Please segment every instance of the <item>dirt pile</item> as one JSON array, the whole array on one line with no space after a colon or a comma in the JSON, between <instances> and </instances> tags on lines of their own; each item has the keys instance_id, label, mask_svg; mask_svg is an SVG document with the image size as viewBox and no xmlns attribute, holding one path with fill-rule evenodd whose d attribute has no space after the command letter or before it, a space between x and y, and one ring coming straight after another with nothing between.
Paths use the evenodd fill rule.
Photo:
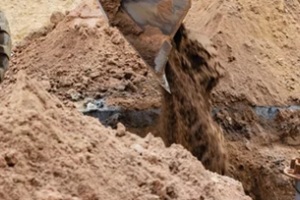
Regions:
<instances>
[{"instance_id":1,"label":"dirt pile","mask_svg":"<svg viewBox=\"0 0 300 200\"><path fill-rule=\"evenodd\" d=\"M158 107L160 102L159 96L158 85L147 68L139 57L133 50L116 29L109 27L100 12L95 1L83 4L71 12L57 24L52 24L52 28L45 33L42 29L43 34L35 33L25 42L14 50L15 54L12 60L12 65L7 75L10 82L14 82L14 75L19 69L26 70L28 75L32 77L37 77L44 85L47 90L57 95L63 102L72 101L81 101L88 97L97 99L109 96L113 105L117 102L125 107L135 108Z\"/></svg>"},{"instance_id":2,"label":"dirt pile","mask_svg":"<svg viewBox=\"0 0 300 200\"><path fill-rule=\"evenodd\" d=\"M219 176L205 170L201 164L188 152L181 147L174 145L166 150L161 140L148 135L144 140L127 132L123 126L119 125L117 130L106 129L95 119L83 116L74 110L67 108L56 98L47 93L37 81L31 80L20 71L16 83L11 85L1 92L0 97L2 103L0 109L0 137L1 150L0 159L0 196L2 200L15 199L48 199L109 199L217 199L251 199L243 195L241 184L229 178Z\"/></svg>"},{"instance_id":3,"label":"dirt pile","mask_svg":"<svg viewBox=\"0 0 300 200\"><path fill-rule=\"evenodd\" d=\"M198 34L204 34L210 36L214 43L218 48L220 59L226 72L225 77L218 86L215 98L220 102L231 100L245 99L256 105L268 105L285 104L293 102L300 98L300 71L299 58L300 38L299 34L300 24L300 3L296 0L286 1L280 0L275 2L272 0L261 1L257 0L207 1L202 1L194 0L190 11L186 21L187 28Z\"/></svg>"}]
</instances>

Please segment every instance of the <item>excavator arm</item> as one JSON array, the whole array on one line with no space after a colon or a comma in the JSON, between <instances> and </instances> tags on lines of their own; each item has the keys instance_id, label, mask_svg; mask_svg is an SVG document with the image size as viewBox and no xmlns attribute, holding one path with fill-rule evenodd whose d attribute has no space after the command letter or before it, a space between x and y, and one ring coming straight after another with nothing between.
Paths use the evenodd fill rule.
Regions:
<instances>
[{"instance_id":1,"label":"excavator arm","mask_svg":"<svg viewBox=\"0 0 300 200\"><path fill-rule=\"evenodd\" d=\"M99 0L101 10L108 20L110 25L118 28L125 38L133 47L145 62L155 74L162 87L170 93L168 82L165 73L165 67L168 60L168 57L172 49L171 41L182 23L191 6L191 0Z\"/></svg>"}]
</instances>

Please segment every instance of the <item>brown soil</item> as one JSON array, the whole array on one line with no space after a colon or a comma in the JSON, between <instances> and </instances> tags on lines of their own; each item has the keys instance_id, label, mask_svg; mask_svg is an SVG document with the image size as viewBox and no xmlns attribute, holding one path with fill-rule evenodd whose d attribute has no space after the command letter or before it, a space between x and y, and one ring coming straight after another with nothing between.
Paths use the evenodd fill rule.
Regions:
<instances>
[{"instance_id":1,"label":"brown soil","mask_svg":"<svg viewBox=\"0 0 300 200\"><path fill-rule=\"evenodd\" d=\"M116 132L102 128L95 120L83 117L72 109L74 100L79 104L87 98L106 98L109 103L131 109L159 108L161 104L161 91L149 70L116 29L107 26L94 4L82 6L65 17L49 26L40 32L30 35L26 41L15 49L11 67L1 88L3 92L1 100L5 106L11 104L10 109L3 107L3 131L10 133L16 131L16 137L5 137L13 147L11 155L16 155L21 164L15 171L7 166L3 169L7 175L0 187L9 186L0 191L13 191L13 195L38 198L46 193L46 198L51 199L51 195L73 199L67 195L74 194L80 199L93 199L88 194L93 194L106 198L105 194L116 194L112 199L136 197L129 195L139 193L139 177L145 177L142 172L137 171L138 167L118 167L131 162L118 156L126 154L125 143L118 143L126 138L137 138L132 140L144 140L133 136L128 136L105 143L101 133L106 133L108 138ZM298 112L288 113L282 111L276 121L267 121L256 116L252 109L252 105L296 104L300 102L300 89L298 64L299 34L300 4L296 1L254 1L246 0L224 1L195 1L185 23L187 28L202 41L202 34L209 35L218 50L224 77L212 92L213 107L218 107L220 111L214 117L224 130L229 160L229 175L242 182L245 190L253 199L282 200L294 198L294 189L290 179L282 175L282 170L297 153L296 149L299 138L299 132L293 131L298 129L300 121ZM15 92L12 88L16 82L16 75L20 70L24 70L28 79L35 79L39 82L38 91L46 90L61 100L60 107L43 115L38 113L45 110L34 105L42 105L33 99L26 101L25 97L33 93L22 93L20 89ZM173 178L183 183L177 188L196 187L195 191L206 191L192 183L193 177L197 177L199 186L208 179L220 181L212 175L202 176L202 168L199 163L192 165L190 160L184 160L181 164L192 168L178 167L185 176L181 179ZM55 117L58 111L57 120L52 120L56 134L49 134L39 127L40 121L33 125L28 125L26 134L19 135L17 127L26 125L32 115L36 118L46 119L46 130L50 129L47 120ZM172 162L175 154L168 154L173 148L177 149L189 159L190 155L177 146L172 144L171 150L160 149L156 155L166 155L161 162ZM160 180L162 174L168 174L168 165L160 164L151 167L151 172L156 171ZM209 184L206 199L212 199L214 195L219 195L218 190L219 184ZM96 147L95 154L83 149L88 146L88 142L96 140L103 148ZM75 162L83 160L83 164L74 164L76 170L68 170L69 165L61 160L71 160L74 154ZM111 166L118 166L117 174L109 176L103 174L100 166L105 166L112 175ZM40 163L39 147L44 145L48 140L56 143L46 143L46 153L40 157L46 161ZM31 81L22 79L16 85L22 85L26 81L24 88L33 88ZM113 184L104 184L100 181L108 181L110 176L117 179L120 173L121 180L112 180ZM236 191L228 188L220 190L232 195ZM27 184L32 178L38 179L37 184ZM96 189L96 185L103 186L103 195ZM152 183L152 188L162 188L159 183ZM90 153L92 159L98 160L96 165L90 163ZM80 123L94 124L89 129ZM57 155L63 155L58 158L60 165L54 162ZM8 161L12 164L13 156L6 156ZM53 97L46 94L46 100L50 102ZM32 151L22 151L32 147L38 150ZM25 118L21 118L19 113L26 112ZM39 161L26 163L28 158ZM146 182L146 189L141 186L142 190L151 190ZM229 195L227 199L241 199ZM134 153L129 159L138 159ZM79 135L75 140L71 133ZM160 148L159 145L153 144L153 148ZM1 145L6 151L10 147ZM74 185L64 184L75 181ZM64 144L75 150L69 150ZM35 195L33 191L42 191ZM33 107L36 111L30 114ZM177 199L188 199L182 196ZM133 176L135 181L129 181ZM26 121L20 123L18 119Z\"/></svg>"},{"instance_id":2,"label":"brown soil","mask_svg":"<svg viewBox=\"0 0 300 200\"><path fill-rule=\"evenodd\" d=\"M299 121L300 117L300 111L286 111L282 110L276 118L276 123L277 121L275 128L279 130L281 134L279 135L280 141L284 143L293 146L300 146L300 125Z\"/></svg>"},{"instance_id":3,"label":"brown soil","mask_svg":"<svg viewBox=\"0 0 300 200\"><path fill-rule=\"evenodd\" d=\"M281 0L277 1L269 0L262 1L258 0L208 1L201 1L193 0L192 7L186 19L186 27L200 36L202 34L209 36L218 49L220 59L225 71L224 73L225 77L216 88L216 99L221 102L228 102L228 99L247 99L251 104L260 105L280 105L289 103L294 100L300 99L300 69L299 59L300 37L299 33L300 27L300 5L298 0L285 1Z\"/></svg>"},{"instance_id":4,"label":"brown soil","mask_svg":"<svg viewBox=\"0 0 300 200\"><path fill-rule=\"evenodd\" d=\"M60 23L51 25L47 31L43 30L31 34L25 42L14 50L15 54L12 60L12 64L11 71L7 74L7 78L12 82L14 81L14 74L21 69L26 69L29 76L38 78L45 86L47 90L57 95L63 102L67 103L67 100L82 101L87 97L94 98L110 97L112 105L119 101L119 103L126 107L141 109L150 106L159 107L159 98L158 84L153 79L149 69L145 66L143 62L116 29L110 28L102 17L94 2L89 5L82 5L78 9L73 11Z\"/></svg>"},{"instance_id":5,"label":"brown soil","mask_svg":"<svg viewBox=\"0 0 300 200\"><path fill-rule=\"evenodd\" d=\"M298 127L300 123L297 117L298 112L286 111L282 111L275 119L269 120L257 116L253 110L246 101L242 102L235 102L228 106L219 106L220 111L213 117L222 127L224 131L226 140L226 148L228 151L230 167L228 175L242 182L246 193L255 199L276 199L280 200L289 199L293 199L295 194L294 187L294 182L283 174L284 167L288 166L291 158L299 156L297 151L300 132L293 132L293 134L289 134L292 127ZM286 117L283 121L282 114ZM290 118L286 116L291 116Z\"/></svg>"},{"instance_id":6,"label":"brown soil","mask_svg":"<svg viewBox=\"0 0 300 200\"><path fill-rule=\"evenodd\" d=\"M46 92L38 81L29 79L23 72L19 72L16 83L8 86L1 92L0 97L2 103L0 109L1 116L0 131L0 199L5 200L24 200L28 199L49 200L86 200L105 199L109 200L128 199L152 200L157 199L236 199L247 200L251 198L244 196L241 184L232 179L209 172L187 151L178 145L174 145L170 148L165 148L161 140L150 135L143 139L126 131L125 127L119 124L117 130L104 128L96 119L83 116L74 109L67 108L55 97Z\"/></svg>"},{"instance_id":7,"label":"brown soil","mask_svg":"<svg viewBox=\"0 0 300 200\"><path fill-rule=\"evenodd\" d=\"M81 0L55 0L47 1L49 0L28 1L24 1L20 2L19 0L1 0L1 10L4 11L10 23L11 27L13 44L19 43L29 34L33 31L36 31L44 27L45 25L50 23L50 17L53 12L66 12L75 8L83 1Z\"/></svg>"}]
</instances>

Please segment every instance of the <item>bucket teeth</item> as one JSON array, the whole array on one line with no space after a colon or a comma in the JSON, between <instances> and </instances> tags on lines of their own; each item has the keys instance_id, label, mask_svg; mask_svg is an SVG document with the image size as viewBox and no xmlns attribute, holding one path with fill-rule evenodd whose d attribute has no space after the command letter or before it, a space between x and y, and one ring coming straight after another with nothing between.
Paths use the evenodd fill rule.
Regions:
<instances>
[{"instance_id":1,"label":"bucket teeth","mask_svg":"<svg viewBox=\"0 0 300 200\"><path fill-rule=\"evenodd\" d=\"M165 68L168 61L168 58L170 53L172 49L172 46L169 40L165 40L160 49L156 57L154 62L155 64L154 70L157 76L159 76L161 80L160 79L160 83L164 89L170 93L169 82L168 84L167 78L165 72Z\"/></svg>"},{"instance_id":2,"label":"bucket teeth","mask_svg":"<svg viewBox=\"0 0 300 200\"><path fill-rule=\"evenodd\" d=\"M169 93L171 94L169 83L167 79L166 74L165 73L162 78L161 86Z\"/></svg>"}]
</instances>

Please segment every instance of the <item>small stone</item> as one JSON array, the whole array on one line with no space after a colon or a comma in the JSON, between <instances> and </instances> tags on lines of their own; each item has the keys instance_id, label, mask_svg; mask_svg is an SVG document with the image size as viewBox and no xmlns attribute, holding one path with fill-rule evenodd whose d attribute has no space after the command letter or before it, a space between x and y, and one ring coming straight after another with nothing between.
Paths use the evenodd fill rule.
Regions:
<instances>
[{"instance_id":1,"label":"small stone","mask_svg":"<svg viewBox=\"0 0 300 200\"><path fill-rule=\"evenodd\" d=\"M81 96L82 95L73 89L70 89L68 92L69 95L72 100L72 101L76 101L80 100Z\"/></svg>"},{"instance_id":2,"label":"small stone","mask_svg":"<svg viewBox=\"0 0 300 200\"><path fill-rule=\"evenodd\" d=\"M145 82L146 78L144 76L138 75L134 78L134 79L132 83L135 84L139 84L143 82Z\"/></svg>"},{"instance_id":3,"label":"small stone","mask_svg":"<svg viewBox=\"0 0 300 200\"><path fill-rule=\"evenodd\" d=\"M18 160L17 159L16 152L10 152L6 154L4 158L8 167L13 167L17 164Z\"/></svg>"},{"instance_id":4,"label":"small stone","mask_svg":"<svg viewBox=\"0 0 300 200\"><path fill-rule=\"evenodd\" d=\"M127 87L123 84L121 84L114 87L114 89L116 89L118 91L124 91L126 88Z\"/></svg>"},{"instance_id":5,"label":"small stone","mask_svg":"<svg viewBox=\"0 0 300 200\"><path fill-rule=\"evenodd\" d=\"M89 76L93 79L94 79L101 76L101 72L99 71L95 71L91 73L90 74Z\"/></svg>"},{"instance_id":6,"label":"small stone","mask_svg":"<svg viewBox=\"0 0 300 200\"><path fill-rule=\"evenodd\" d=\"M49 80L43 80L40 82L41 84L47 91L51 89L51 85Z\"/></svg>"},{"instance_id":7,"label":"small stone","mask_svg":"<svg viewBox=\"0 0 300 200\"><path fill-rule=\"evenodd\" d=\"M134 144L130 147L138 153L141 154L146 150L139 144Z\"/></svg>"},{"instance_id":8,"label":"small stone","mask_svg":"<svg viewBox=\"0 0 300 200\"><path fill-rule=\"evenodd\" d=\"M86 104L86 110L92 111L97 110L98 110L97 104L96 106L94 103L90 102Z\"/></svg>"},{"instance_id":9,"label":"small stone","mask_svg":"<svg viewBox=\"0 0 300 200\"><path fill-rule=\"evenodd\" d=\"M65 16L62 12L53 12L50 18L51 23L56 24L57 24L63 20Z\"/></svg>"},{"instance_id":10,"label":"small stone","mask_svg":"<svg viewBox=\"0 0 300 200\"><path fill-rule=\"evenodd\" d=\"M122 123L118 123L117 126L117 131L116 136L118 137L122 137L126 135L126 128Z\"/></svg>"}]
</instances>

